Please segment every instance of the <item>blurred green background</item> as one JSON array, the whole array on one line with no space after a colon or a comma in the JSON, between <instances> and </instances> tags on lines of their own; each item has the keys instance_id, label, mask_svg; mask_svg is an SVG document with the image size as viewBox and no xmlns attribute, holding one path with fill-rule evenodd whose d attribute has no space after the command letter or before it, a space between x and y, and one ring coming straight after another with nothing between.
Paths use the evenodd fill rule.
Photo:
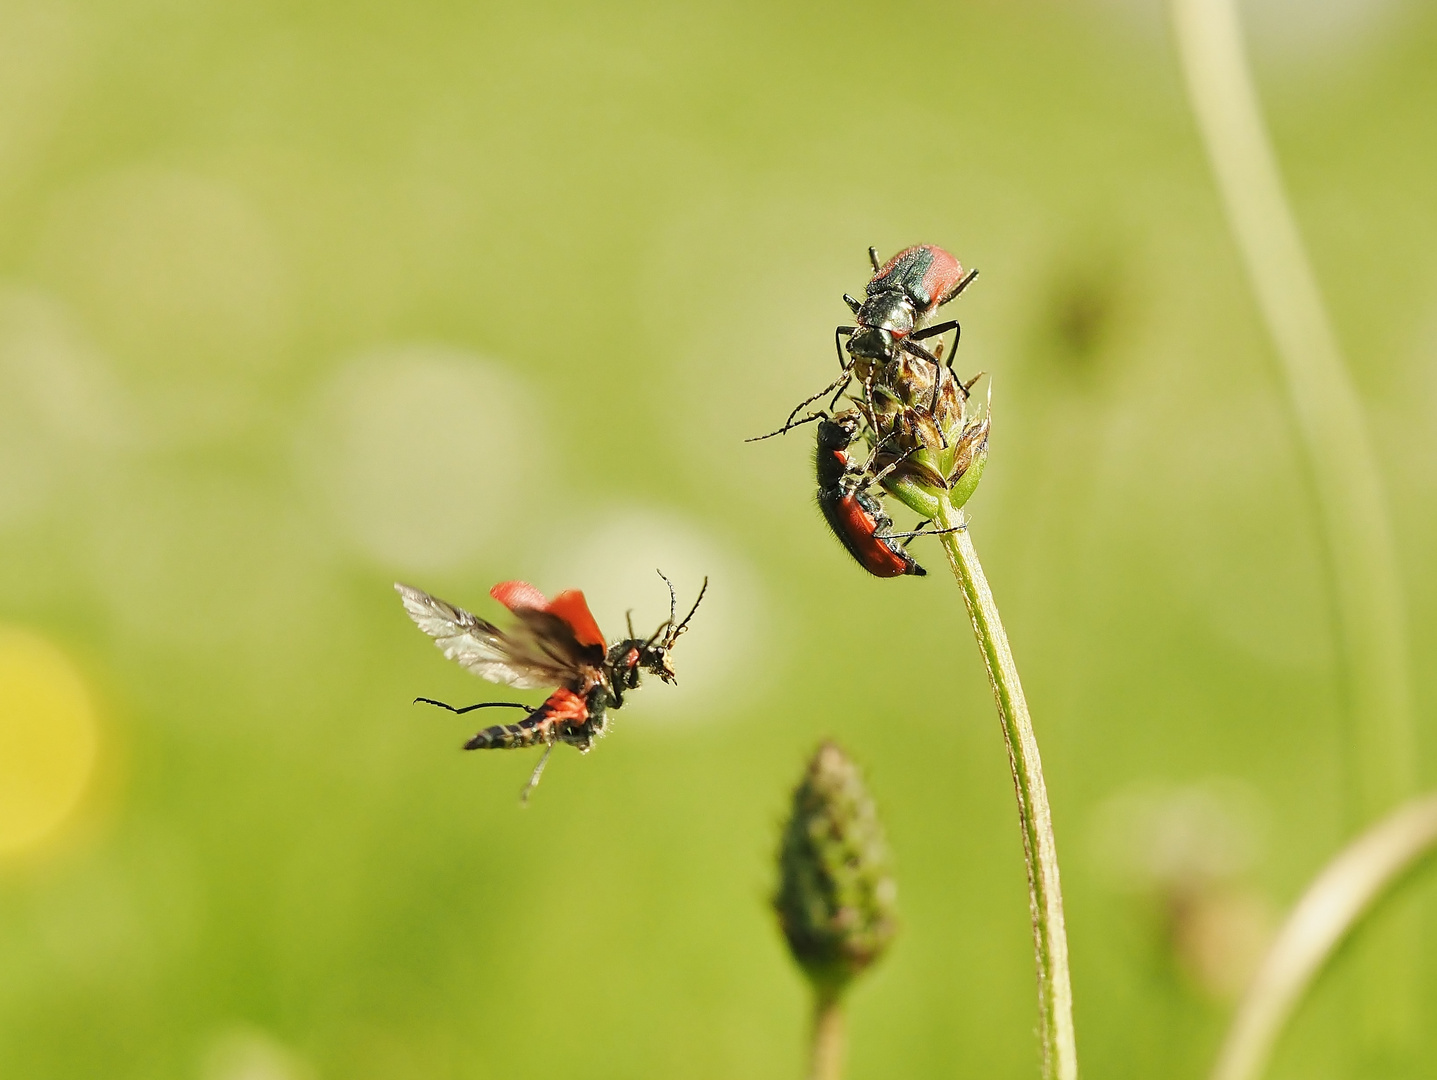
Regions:
<instances>
[{"instance_id":1,"label":"blurred green background","mask_svg":"<svg viewBox=\"0 0 1437 1080\"><path fill-rule=\"evenodd\" d=\"M1200 1077L1265 932L1347 834L1331 628L1313 511L1274 365L1187 110L1162 9L1141 0L857 4L251 4L2 0L0 26L0 709L0 1075L18 1078L792 1078L801 1074L808 1000L766 909L779 819L808 752L832 734L862 763L895 848L903 926L892 955L852 997L851 1077L1035 1076L1035 1000L1021 850L1003 748L977 651L934 542L916 542L929 579L869 580L831 539L812 505L808 433L745 447L830 375L833 327L868 276L865 248L939 242L983 274L961 301L961 370L992 372L995 427L973 527L1023 671L1050 781L1067 897L1080 1054L1089 1077ZM1260 87L1292 196L1379 443L1407 589L1418 719L1427 744L1437 716L1437 364L1437 12L1413 1L1249 4ZM711 594L676 654L679 686L646 686L588 758L560 748L529 810L516 805L532 756L457 752L475 724L409 704L417 693L466 702L506 696L445 661L405 618L390 584L403 579L494 617L487 587L505 577L586 590L607 633L667 614L658 566L691 598L707 573ZM1348 954L1284 1043L1275 1076L1338 1077L1352 1069ZM1427 935L1422 1016L1431 1016L1437 935ZM1437 1040L1426 1035L1414 1076L1437 1071Z\"/></svg>"}]
</instances>

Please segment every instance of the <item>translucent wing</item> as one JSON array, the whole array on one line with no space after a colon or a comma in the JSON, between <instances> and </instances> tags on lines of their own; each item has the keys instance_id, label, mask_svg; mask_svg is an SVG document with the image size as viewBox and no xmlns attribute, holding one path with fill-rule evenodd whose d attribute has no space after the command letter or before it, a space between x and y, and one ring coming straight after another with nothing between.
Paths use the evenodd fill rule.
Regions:
<instances>
[{"instance_id":1,"label":"translucent wing","mask_svg":"<svg viewBox=\"0 0 1437 1080\"><path fill-rule=\"evenodd\" d=\"M506 634L487 621L416 588L395 583L407 612L421 630L433 638L443 654L483 679L521 689L543 689L585 682L586 673L579 667L583 651L560 619L525 620L514 634Z\"/></svg>"}]
</instances>

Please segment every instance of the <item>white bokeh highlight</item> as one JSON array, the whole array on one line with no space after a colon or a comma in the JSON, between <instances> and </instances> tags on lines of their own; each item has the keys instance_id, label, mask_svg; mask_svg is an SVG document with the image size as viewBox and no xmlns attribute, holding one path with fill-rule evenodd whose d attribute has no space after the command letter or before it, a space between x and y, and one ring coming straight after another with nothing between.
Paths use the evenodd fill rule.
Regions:
<instances>
[{"instance_id":1,"label":"white bokeh highlight","mask_svg":"<svg viewBox=\"0 0 1437 1080\"><path fill-rule=\"evenodd\" d=\"M542 577L532 582L550 595L566 588L581 588L606 638L611 642L627 635L626 612L632 609L636 633L648 636L669 614L669 593L656 571L661 570L675 584L680 619L694 602L705 575L709 580L709 589L689 629L676 645L673 660L678 682L670 687L648 678L641 692L625 704L621 719L666 718L731 711L749 698L773 672L776 640L772 613L757 574L736 551L698 523L671 511L648 507L630 507L593 516L587 525L566 536L562 547L554 552Z\"/></svg>"},{"instance_id":2,"label":"white bokeh highlight","mask_svg":"<svg viewBox=\"0 0 1437 1080\"><path fill-rule=\"evenodd\" d=\"M525 488L543 471L544 437L534 430L535 402L519 380L500 366L471 353L445 346L409 344L373 351L345 365L321 389L298 440L301 466L318 502L328 510L341 537L362 554L411 575L454 569L476 558L503 530L512 529L523 507L534 505Z\"/></svg>"},{"instance_id":3,"label":"white bokeh highlight","mask_svg":"<svg viewBox=\"0 0 1437 1080\"><path fill-rule=\"evenodd\" d=\"M315 1080L316 1072L293 1051L268 1034L248 1027L238 1027L220 1033L212 1038L203 1058L200 1073L202 1080Z\"/></svg>"},{"instance_id":4,"label":"white bokeh highlight","mask_svg":"<svg viewBox=\"0 0 1437 1080\"><path fill-rule=\"evenodd\" d=\"M111 462L115 453L138 442L138 423L124 390L103 357L88 343L70 312L61 303L46 294L30 290L0 289L0 529L26 522L45 511L67 480Z\"/></svg>"}]
</instances>

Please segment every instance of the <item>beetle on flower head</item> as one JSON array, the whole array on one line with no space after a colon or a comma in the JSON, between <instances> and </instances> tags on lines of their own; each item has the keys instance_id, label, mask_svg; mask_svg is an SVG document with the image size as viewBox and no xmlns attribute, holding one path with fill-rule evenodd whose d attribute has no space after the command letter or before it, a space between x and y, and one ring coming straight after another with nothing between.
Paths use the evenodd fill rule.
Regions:
<instances>
[{"instance_id":1,"label":"beetle on flower head","mask_svg":"<svg viewBox=\"0 0 1437 1080\"><path fill-rule=\"evenodd\" d=\"M957 258L936 245L922 244L904 249L880 264L876 248L869 247L869 258L875 272L867 285L863 302L846 293L843 298L855 316L857 326L836 326L834 342L842 372L830 385L793 407L787 424L806 406L834 392L832 409L856 373L867 387L879 367L906 354L931 363L936 370L942 362L940 350L931 351L919 342L954 331L953 348L946 355L950 373L962 328L956 319L929 326L935 312L961 294L978 275L977 269L965 273Z\"/></svg>"},{"instance_id":2,"label":"beetle on flower head","mask_svg":"<svg viewBox=\"0 0 1437 1080\"><path fill-rule=\"evenodd\" d=\"M844 299L856 317L857 327L838 327L838 335L848 334L847 350L852 362L861 359L888 361L895 359L901 350L938 364L937 356L916 342L943 334L949 330L962 331L956 319L933 326L925 325L938 308L956 298L977 276L976 269L965 274L957 258L935 245L918 245L902 250L880 266L875 247L868 250L875 271L866 288L862 303L845 293Z\"/></svg>"}]
</instances>

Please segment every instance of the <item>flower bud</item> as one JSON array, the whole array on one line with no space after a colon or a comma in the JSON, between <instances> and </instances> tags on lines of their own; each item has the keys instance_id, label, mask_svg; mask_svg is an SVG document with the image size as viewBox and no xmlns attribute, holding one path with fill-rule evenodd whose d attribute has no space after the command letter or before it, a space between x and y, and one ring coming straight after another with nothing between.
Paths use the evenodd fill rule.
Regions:
<instances>
[{"instance_id":1,"label":"flower bud","mask_svg":"<svg viewBox=\"0 0 1437 1080\"><path fill-rule=\"evenodd\" d=\"M862 782L860 771L836 744L827 741L818 748L794 794L791 814L782 834L779 856L780 880L773 904L793 956L822 996L836 997L854 977L883 955L895 931L896 883L891 875L886 841L873 803Z\"/></svg>"}]
</instances>

